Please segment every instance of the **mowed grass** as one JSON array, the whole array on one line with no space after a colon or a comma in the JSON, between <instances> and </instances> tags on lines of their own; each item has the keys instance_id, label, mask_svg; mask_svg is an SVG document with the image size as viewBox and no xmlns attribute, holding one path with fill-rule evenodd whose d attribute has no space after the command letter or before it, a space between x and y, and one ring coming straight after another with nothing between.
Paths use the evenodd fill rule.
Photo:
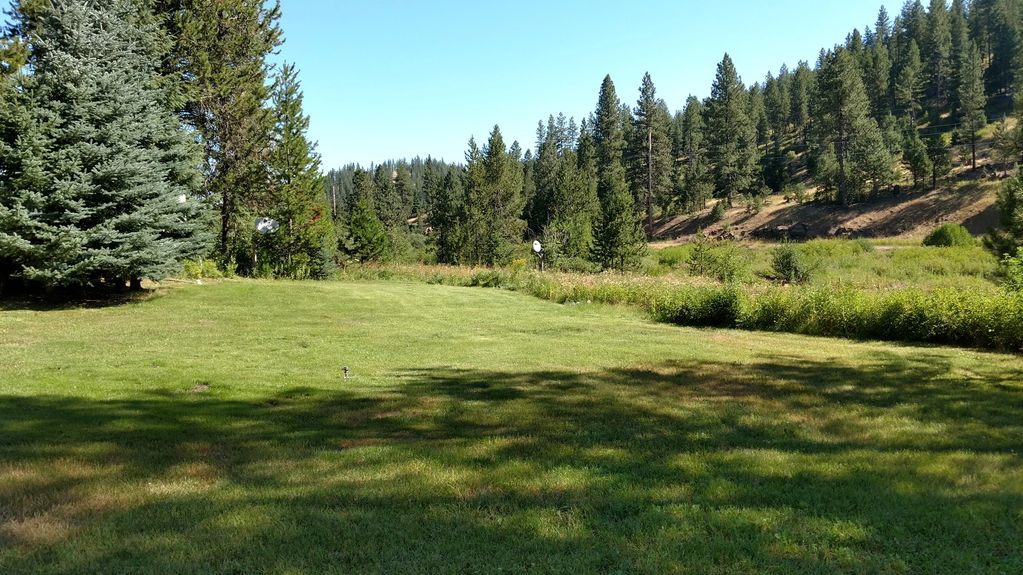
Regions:
<instances>
[{"instance_id":1,"label":"mowed grass","mask_svg":"<svg viewBox=\"0 0 1023 575\"><path fill-rule=\"evenodd\" d=\"M719 330L697 330L654 324L623 308L557 305L506 291L398 283L300 283L242 281L174 289L138 303L106 308L50 310L0 309L0 573L961 573L1023 573L1023 358L988 353Z\"/></svg>"}]
</instances>

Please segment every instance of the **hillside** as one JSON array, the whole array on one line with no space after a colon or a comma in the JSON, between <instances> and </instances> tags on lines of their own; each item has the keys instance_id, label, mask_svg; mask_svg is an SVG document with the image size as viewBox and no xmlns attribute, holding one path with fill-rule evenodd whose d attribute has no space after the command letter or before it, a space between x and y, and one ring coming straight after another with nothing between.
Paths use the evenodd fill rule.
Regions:
<instances>
[{"instance_id":1,"label":"hillside","mask_svg":"<svg viewBox=\"0 0 1023 575\"><path fill-rule=\"evenodd\" d=\"M702 230L710 237L767 240L824 238L831 237L855 238L859 237L876 238L884 237L917 239L942 223L961 223L975 235L984 234L999 221L994 197L1001 179L963 179L929 190L908 190L897 194L884 194L874 199L845 208L831 204L814 202L797 203L778 195L768 197L759 213L750 213L744 206L738 205L727 211L723 220L716 223L711 220L711 206L696 213L660 220L655 236L662 239L657 245L665 245L689 239Z\"/></svg>"}]
</instances>

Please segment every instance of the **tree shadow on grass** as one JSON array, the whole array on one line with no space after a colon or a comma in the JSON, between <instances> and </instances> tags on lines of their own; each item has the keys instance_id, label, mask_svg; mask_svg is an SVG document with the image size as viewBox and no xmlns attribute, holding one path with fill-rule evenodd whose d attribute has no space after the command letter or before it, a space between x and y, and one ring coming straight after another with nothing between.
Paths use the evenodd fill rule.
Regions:
<instances>
[{"instance_id":1,"label":"tree shadow on grass","mask_svg":"<svg viewBox=\"0 0 1023 575\"><path fill-rule=\"evenodd\" d=\"M253 401L230 400L211 393L155 393L140 399L101 401L59 396L0 397L0 569L7 573L149 572L580 573L1020 572L1023 562L1015 547L1023 537L1023 376L1002 371L961 373L942 356L923 352L911 359L878 352L857 366L772 355L742 366L725 362L667 363L641 368L596 372L424 369L395 374L404 383L373 391L294 388Z\"/></svg>"},{"instance_id":2,"label":"tree shadow on grass","mask_svg":"<svg viewBox=\"0 0 1023 575\"><path fill-rule=\"evenodd\" d=\"M111 290L82 293L44 295L40 294L30 295L0 296L0 311L56 311L74 309L98 309L112 307L117 307L146 302L161 294L162 289L147 289L140 291L115 291Z\"/></svg>"}]
</instances>

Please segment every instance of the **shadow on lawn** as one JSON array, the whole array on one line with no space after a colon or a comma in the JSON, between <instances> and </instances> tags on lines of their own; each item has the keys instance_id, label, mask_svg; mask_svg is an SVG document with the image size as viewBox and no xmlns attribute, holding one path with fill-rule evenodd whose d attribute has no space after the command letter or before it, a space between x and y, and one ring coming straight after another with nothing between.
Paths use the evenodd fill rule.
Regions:
<instances>
[{"instance_id":1,"label":"shadow on lawn","mask_svg":"<svg viewBox=\"0 0 1023 575\"><path fill-rule=\"evenodd\" d=\"M163 393L139 400L95 401L64 397L0 397L0 571L23 572L438 572L690 572L694 573L903 572L1020 572L1023 562L1016 545L1023 539L1023 384L1023 374L956 373L943 357L922 352L912 360L882 353L857 366L773 356L746 366L723 363L670 364L601 373L417 370L397 375L404 382L371 395L341 390L292 389L258 401L224 400L213 394Z\"/></svg>"}]
</instances>

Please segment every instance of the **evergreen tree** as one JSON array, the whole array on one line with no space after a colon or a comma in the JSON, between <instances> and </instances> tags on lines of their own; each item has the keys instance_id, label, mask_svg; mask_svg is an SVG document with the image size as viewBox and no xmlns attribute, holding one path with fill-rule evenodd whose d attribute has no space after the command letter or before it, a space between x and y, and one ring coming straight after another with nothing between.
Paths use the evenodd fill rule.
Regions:
<instances>
[{"instance_id":1,"label":"evergreen tree","mask_svg":"<svg viewBox=\"0 0 1023 575\"><path fill-rule=\"evenodd\" d=\"M985 111L986 100L979 52L975 44L971 43L963 53L962 58L958 65L958 77L956 98L957 102L956 108L959 112L959 131L961 138L971 145L971 167L976 170L977 145L979 138L979 132L987 123Z\"/></svg>"},{"instance_id":2,"label":"evergreen tree","mask_svg":"<svg viewBox=\"0 0 1023 575\"><path fill-rule=\"evenodd\" d=\"M846 50L841 48L826 56L818 75L815 135L815 151L818 156L833 155L836 168L834 173L819 173L827 187L836 190L838 203L848 205L851 200L861 196L867 183L872 181L874 188L889 184L892 177L892 160L875 120L869 116L869 103L854 57Z\"/></svg>"},{"instance_id":3,"label":"evergreen tree","mask_svg":"<svg viewBox=\"0 0 1023 575\"><path fill-rule=\"evenodd\" d=\"M394 173L394 187L396 196L400 203L400 212L402 216L402 223L407 223L408 218L416 214L415 209L417 191L410 171L407 163L403 161L398 163L398 165Z\"/></svg>"},{"instance_id":4,"label":"evergreen tree","mask_svg":"<svg viewBox=\"0 0 1023 575\"><path fill-rule=\"evenodd\" d=\"M958 94L960 80L962 76L961 65L971 44L964 0L953 0L949 14L951 45L950 61L955 71L949 79L949 92L954 95ZM978 49L978 62L982 65ZM954 108L953 112L958 113L958 109ZM953 101L953 107L957 103Z\"/></svg>"},{"instance_id":5,"label":"evergreen tree","mask_svg":"<svg viewBox=\"0 0 1023 575\"><path fill-rule=\"evenodd\" d=\"M495 124L484 150L484 164L489 195L492 199L492 224L490 228L495 235L493 242L494 248L492 260L487 263L497 263L508 258L513 250L515 245L522 240L525 223L522 217L524 206L522 195L523 186L520 148L517 142L513 142L510 149L506 148L500 128Z\"/></svg>"},{"instance_id":6,"label":"evergreen tree","mask_svg":"<svg viewBox=\"0 0 1023 575\"><path fill-rule=\"evenodd\" d=\"M676 195L680 204L688 211L704 208L708 199L712 197L714 191L711 166L707 157L703 106L697 98L691 95L687 100L681 116L681 124L674 155L681 160Z\"/></svg>"},{"instance_id":7,"label":"evergreen tree","mask_svg":"<svg viewBox=\"0 0 1023 575\"><path fill-rule=\"evenodd\" d=\"M377 195L374 183L368 172L360 168L355 168L352 174L352 188L350 197L347 203L349 207L345 216L345 232L340 239L341 249L348 256L358 262L375 261L388 257L386 229L379 218L374 207L374 200Z\"/></svg>"},{"instance_id":8,"label":"evergreen tree","mask_svg":"<svg viewBox=\"0 0 1023 575\"><path fill-rule=\"evenodd\" d=\"M271 265L277 274L300 278L307 274L316 277L326 277L331 269L334 258L334 247L337 243L324 195L319 156L307 137L309 118L303 113L303 98L295 67L286 63L281 69L271 97L274 121L271 146L267 158L271 193L264 206L265 214L281 221L282 229L266 240Z\"/></svg>"},{"instance_id":9,"label":"evergreen tree","mask_svg":"<svg viewBox=\"0 0 1023 575\"><path fill-rule=\"evenodd\" d=\"M396 186L397 170L389 164L379 164L374 171L373 182L376 195L373 201L373 206L378 217L385 227L391 230L403 228L407 222L407 215L404 210L403 203Z\"/></svg>"},{"instance_id":10,"label":"evergreen tree","mask_svg":"<svg viewBox=\"0 0 1023 575\"><path fill-rule=\"evenodd\" d=\"M205 147L204 193L219 205L219 253L224 260L235 259L243 270L255 236L252 226L254 207L265 190L265 173L263 162L269 150L273 119L272 110L266 105L272 85L268 80L270 66L266 59L281 43L279 2L267 3L262 0L151 0L155 10L164 17L174 43L171 56L165 59L168 74L177 80L175 86L180 92L182 118L195 128Z\"/></svg>"},{"instance_id":11,"label":"evergreen tree","mask_svg":"<svg viewBox=\"0 0 1023 575\"><path fill-rule=\"evenodd\" d=\"M932 166L927 147L916 129L911 127L906 133L906 137L903 147L904 151L903 158L913 178L913 183L914 187L919 187L920 181L927 177L932 171Z\"/></svg>"},{"instance_id":12,"label":"evergreen tree","mask_svg":"<svg viewBox=\"0 0 1023 575\"><path fill-rule=\"evenodd\" d=\"M663 209L670 203L672 193L672 175L674 168L674 162L671 151L670 116L665 103L656 97L656 90L648 72L643 78L642 84L639 90L640 94L635 110L632 137L629 153L632 159L630 181L634 197L641 198L646 214L647 238L651 237L654 227L654 207L655 203Z\"/></svg>"},{"instance_id":13,"label":"evergreen tree","mask_svg":"<svg viewBox=\"0 0 1023 575\"><path fill-rule=\"evenodd\" d=\"M771 134L771 130L769 118L767 112L763 90L759 84L755 84L749 88L748 96L749 116L756 133L755 141L758 147L763 146L767 144Z\"/></svg>"},{"instance_id":14,"label":"evergreen tree","mask_svg":"<svg viewBox=\"0 0 1023 575\"><path fill-rule=\"evenodd\" d=\"M749 115L748 94L737 74L730 57L726 53L719 66L707 106L707 137L709 154L713 161L713 170L716 193L730 204L735 195L756 189L759 157L756 145L756 129Z\"/></svg>"},{"instance_id":15,"label":"evergreen tree","mask_svg":"<svg viewBox=\"0 0 1023 575\"><path fill-rule=\"evenodd\" d=\"M521 241L525 224L521 217L524 207L521 194L523 188L521 164L507 149L499 128L495 126L485 146L481 151L471 139L466 156L467 165L463 183L465 196L465 233L460 262L478 265L493 265L504 261L511 255L515 244Z\"/></svg>"},{"instance_id":16,"label":"evergreen tree","mask_svg":"<svg viewBox=\"0 0 1023 575\"><path fill-rule=\"evenodd\" d=\"M926 142L931 165L931 189L935 188L937 183L938 178L947 175L951 170L951 149L943 134L939 133L928 135Z\"/></svg>"},{"instance_id":17,"label":"evergreen tree","mask_svg":"<svg viewBox=\"0 0 1023 575\"><path fill-rule=\"evenodd\" d=\"M936 109L942 107L947 99L949 92L948 87L953 65L951 58L952 52L952 40L949 13L946 6L946 0L931 0L927 16L927 32L923 51L927 55L925 73L927 80L927 95L934 101Z\"/></svg>"},{"instance_id":18,"label":"evergreen tree","mask_svg":"<svg viewBox=\"0 0 1023 575\"><path fill-rule=\"evenodd\" d=\"M156 83L160 54L153 52L155 31L144 26L138 11L129 1L64 0L40 15L34 26L28 63L32 75L18 77L21 112L5 114L16 121L2 128L16 131L17 147L0 150L5 174L0 180L0 257L17 266L15 273L24 281L50 288L139 285L143 278L160 279L178 270L182 259L198 253L203 247L197 199L192 195L196 185L195 148L173 114L158 104L166 99Z\"/></svg>"},{"instance_id":19,"label":"evergreen tree","mask_svg":"<svg viewBox=\"0 0 1023 575\"><path fill-rule=\"evenodd\" d=\"M879 122L890 113L892 107L890 83L892 65L888 45L889 33L888 14L882 6L875 28L875 40L865 55L865 63L864 82L871 105L872 116Z\"/></svg>"},{"instance_id":20,"label":"evergreen tree","mask_svg":"<svg viewBox=\"0 0 1023 575\"><path fill-rule=\"evenodd\" d=\"M990 43L991 60L986 72L987 91L991 94L1010 94L1014 88L1017 67L1019 61L1021 41L1020 34L1020 8L1018 0L995 0L988 10L988 21L986 25Z\"/></svg>"},{"instance_id":21,"label":"evergreen tree","mask_svg":"<svg viewBox=\"0 0 1023 575\"><path fill-rule=\"evenodd\" d=\"M898 113L911 119L916 120L921 109L920 103L922 90L922 67L919 49L915 40L910 40L907 50L898 72L894 87L895 106Z\"/></svg>"},{"instance_id":22,"label":"evergreen tree","mask_svg":"<svg viewBox=\"0 0 1023 575\"><path fill-rule=\"evenodd\" d=\"M587 255L592 243L592 223L597 207L595 191L591 192L588 175L584 174L572 140L578 137L578 129L562 121L556 122L551 116L545 129L542 122L538 128L538 154L532 175L534 180L535 196L530 208L529 228L544 236L549 262L552 254L567 257L578 257Z\"/></svg>"},{"instance_id":23,"label":"evergreen tree","mask_svg":"<svg viewBox=\"0 0 1023 575\"><path fill-rule=\"evenodd\" d=\"M349 235L347 249L348 255L360 263L379 261L385 257L388 243L388 239L385 227L376 214L368 197L361 197L354 204L348 220L348 231Z\"/></svg>"},{"instance_id":24,"label":"evergreen tree","mask_svg":"<svg viewBox=\"0 0 1023 575\"><path fill-rule=\"evenodd\" d=\"M593 257L606 269L627 269L636 266L644 248L642 231L636 216L633 197L629 190L623 160L623 152L625 145L622 110L610 76L606 76L602 84L594 121L594 136L597 160L597 193L600 203L600 213L594 228L594 240Z\"/></svg>"},{"instance_id":25,"label":"evergreen tree","mask_svg":"<svg viewBox=\"0 0 1023 575\"><path fill-rule=\"evenodd\" d=\"M793 76L791 94L791 102L792 108L790 116L791 120L802 136L803 145L807 142L810 124L810 111L813 87L815 81L813 72L805 61L800 61Z\"/></svg>"},{"instance_id":26,"label":"evergreen tree","mask_svg":"<svg viewBox=\"0 0 1023 575\"><path fill-rule=\"evenodd\" d=\"M998 193L996 204L998 208L1001 226L999 230L993 230L984 240L985 246L998 257L1017 254L1019 249L1023 247L1023 171L1006 181Z\"/></svg>"},{"instance_id":27,"label":"evergreen tree","mask_svg":"<svg viewBox=\"0 0 1023 575\"><path fill-rule=\"evenodd\" d=\"M452 170L446 176L437 190L436 200L431 215L431 227L436 238L437 258L440 263L458 264L458 257L462 250L461 239L461 220L463 208L463 194L460 177Z\"/></svg>"}]
</instances>

